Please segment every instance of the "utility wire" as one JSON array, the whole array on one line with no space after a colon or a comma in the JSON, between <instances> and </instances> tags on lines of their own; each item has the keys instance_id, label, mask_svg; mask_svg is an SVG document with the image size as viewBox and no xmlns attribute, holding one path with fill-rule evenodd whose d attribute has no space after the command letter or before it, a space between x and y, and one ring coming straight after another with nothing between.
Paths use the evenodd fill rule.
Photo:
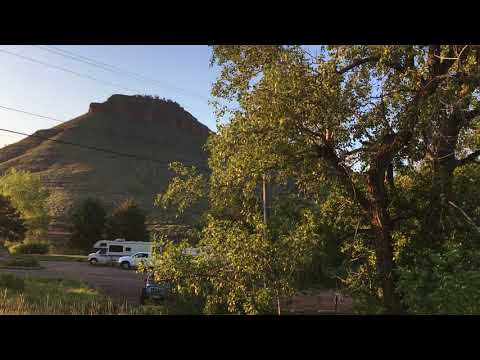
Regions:
<instances>
[{"instance_id":1,"label":"utility wire","mask_svg":"<svg viewBox=\"0 0 480 360\"><path fill-rule=\"evenodd\" d=\"M172 162L176 160L168 162L162 161L156 159L140 156L133 154L123 153L112 150L100 148L93 146L84 145L61 140L55 139L48 137L33 134L29 134L12 130L0 128L0 131L31 137L39 138L44 140L48 140L62 144L74 146L91 150L110 154L120 156L127 157L139 160L150 161L163 165L167 167ZM207 168L203 167L198 167L194 165L197 169L201 169L207 171L211 171Z\"/></svg>"},{"instance_id":2,"label":"utility wire","mask_svg":"<svg viewBox=\"0 0 480 360\"><path fill-rule=\"evenodd\" d=\"M113 65L97 61L91 58L86 57L54 46L46 46L32 45L32 46L51 53L80 62L99 68L103 70L122 75L138 80L143 81L147 81L163 88L169 88L184 95L189 96L196 97L208 103L208 98L190 91L187 91L181 88L166 85L160 81L126 70L122 69Z\"/></svg>"},{"instance_id":3,"label":"utility wire","mask_svg":"<svg viewBox=\"0 0 480 360\"><path fill-rule=\"evenodd\" d=\"M50 120L58 122L63 123L64 121L50 117L37 114L21 110L13 108L0 105L0 108L11 111L13 111L26 114L33 116Z\"/></svg>"},{"instance_id":4,"label":"utility wire","mask_svg":"<svg viewBox=\"0 0 480 360\"><path fill-rule=\"evenodd\" d=\"M126 87L113 83L96 78L91 76L80 73L61 67L44 62L36 59L15 53L4 49L0 49L0 51L7 54L18 57L28 61L40 64L44 66L65 72L70 73L79 77L84 78L95 81L114 87L123 89L132 93L140 93L139 91Z\"/></svg>"},{"instance_id":5,"label":"utility wire","mask_svg":"<svg viewBox=\"0 0 480 360\"><path fill-rule=\"evenodd\" d=\"M62 124L67 122L68 121L64 121L51 117L42 115L15 108L0 105L0 109L17 112L29 115L40 118L42 118L57 122ZM152 144L156 144L156 139L148 138L140 136L136 136L135 138L143 141L146 143ZM133 136L123 136L118 134L116 135L120 137L123 139L127 140L131 140ZM83 127L86 128L90 129L93 131L99 130L88 126Z\"/></svg>"},{"instance_id":6,"label":"utility wire","mask_svg":"<svg viewBox=\"0 0 480 360\"><path fill-rule=\"evenodd\" d=\"M51 45L46 47L59 51L63 53L72 55L81 59L83 59L95 64L99 65L104 68L109 68L125 74L125 75L132 76L138 79L145 80L155 83L163 87L167 87L184 93L185 94L198 97L198 98L208 102L209 99L195 92L170 85L166 85L162 82L147 76L124 69L118 67L104 62L100 62L94 59L86 57L74 52L62 49L55 46Z\"/></svg>"}]
</instances>

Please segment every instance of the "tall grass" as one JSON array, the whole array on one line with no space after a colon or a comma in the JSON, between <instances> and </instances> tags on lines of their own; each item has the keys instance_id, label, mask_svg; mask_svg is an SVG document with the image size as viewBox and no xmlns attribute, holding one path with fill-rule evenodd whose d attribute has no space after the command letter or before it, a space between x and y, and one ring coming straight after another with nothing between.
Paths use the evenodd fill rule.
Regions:
<instances>
[{"instance_id":1,"label":"tall grass","mask_svg":"<svg viewBox=\"0 0 480 360\"><path fill-rule=\"evenodd\" d=\"M89 288L80 282L71 280L57 279L27 278L23 279L0 273L0 314L7 315L130 315L163 314L162 310L158 307L153 308L115 304L107 297L96 290ZM23 280L24 286L19 286Z\"/></svg>"}]
</instances>

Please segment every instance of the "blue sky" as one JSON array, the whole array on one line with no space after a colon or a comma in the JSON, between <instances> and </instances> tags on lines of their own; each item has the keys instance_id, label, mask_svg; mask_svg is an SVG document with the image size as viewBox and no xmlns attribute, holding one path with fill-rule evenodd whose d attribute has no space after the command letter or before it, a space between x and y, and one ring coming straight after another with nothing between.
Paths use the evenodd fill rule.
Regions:
<instances>
[{"instance_id":1,"label":"blue sky","mask_svg":"<svg viewBox=\"0 0 480 360\"><path fill-rule=\"evenodd\" d=\"M58 55L33 46L0 46L1 49L95 78L103 82L87 79L8 54L0 52L0 77L2 81L0 88L0 105L20 109L61 120L68 120L86 112L91 102L102 102L115 93L131 94L135 93L156 95L176 101L200 121L214 131L216 122L211 108L208 103L210 96L211 85L217 77L218 69L209 66L211 51L208 46L73 46L54 45L57 47L134 73L140 74L157 81L141 80L99 68ZM58 124L52 121L0 109L0 127L28 133L41 129L49 128ZM20 140L22 136L1 132L0 137L0 147ZM112 87L102 81L116 84ZM126 88L135 90L130 92Z\"/></svg>"},{"instance_id":2,"label":"blue sky","mask_svg":"<svg viewBox=\"0 0 480 360\"><path fill-rule=\"evenodd\" d=\"M48 46L49 50L62 49L131 72L142 75L157 82L133 78L116 72L107 71L45 50L41 47L27 45L17 46L8 46L0 45L0 77L2 81L0 88L0 106L15 108L65 121L87 112L90 102L102 102L115 93L132 94L145 94L156 95L176 101L200 121L214 131L216 127L216 120L209 104L211 86L219 72L219 68L208 66L212 51L208 46L164 45L131 45L127 46L83 45L72 46L60 45ZM53 121L0 109L0 127L31 134L37 130L49 128L58 124ZM55 66L64 68L100 80L96 81L51 68L14 55L1 52L1 49L10 52ZM0 147L21 140L22 136L0 132ZM315 52L315 46L309 46L311 51ZM114 83L109 85L102 82Z\"/></svg>"}]
</instances>

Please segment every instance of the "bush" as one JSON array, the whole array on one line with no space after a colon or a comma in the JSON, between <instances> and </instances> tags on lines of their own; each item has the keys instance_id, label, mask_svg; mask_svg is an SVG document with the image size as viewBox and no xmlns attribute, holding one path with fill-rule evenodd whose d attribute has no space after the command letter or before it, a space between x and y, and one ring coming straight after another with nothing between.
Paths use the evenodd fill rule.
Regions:
<instances>
[{"instance_id":1,"label":"bush","mask_svg":"<svg viewBox=\"0 0 480 360\"><path fill-rule=\"evenodd\" d=\"M18 267L39 267L40 265L37 259L33 257L26 257L22 258L14 258L9 260L4 263L5 266Z\"/></svg>"},{"instance_id":2,"label":"bush","mask_svg":"<svg viewBox=\"0 0 480 360\"><path fill-rule=\"evenodd\" d=\"M13 290L22 291L24 290L25 286L25 282L23 278L20 278L15 276L11 274L0 274L0 288L5 288Z\"/></svg>"},{"instance_id":3,"label":"bush","mask_svg":"<svg viewBox=\"0 0 480 360\"><path fill-rule=\"evenodd\" d=\"M410 313L419 314L435 314L476 315L480 314L480 273L479 269L480 263L480 251L476 249L466 249L459 245L448 245L441 251L424 250L417 255L414 264L400 267L398 271L399 275L398 289L402 296L403 302Z\"/></svg>"},{"instance_id":4,"label":"bush","mask_svg":"<svg viewBox=\"0 0 480 360\"><path fill-rule=\"evenodd\" d=\"M26 242L10 246L8 250L11 255L28 254L47 254L50 249L50 244L47 242L34 241L36 242Z\"/></svg>"}]
</instances>

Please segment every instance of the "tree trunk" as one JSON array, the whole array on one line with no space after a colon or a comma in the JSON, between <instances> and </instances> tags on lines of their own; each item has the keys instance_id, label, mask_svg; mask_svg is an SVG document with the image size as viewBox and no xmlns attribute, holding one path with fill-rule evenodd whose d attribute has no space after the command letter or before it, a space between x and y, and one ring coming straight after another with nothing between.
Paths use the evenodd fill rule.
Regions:
<instances>
[{"instance_id":1,"label":"tree trunk","mask_svg":"<svg viewBox=\"0 0 480 360\"><path fill-rule=\"evenodd\" d=\"M393 272L394 267L393 258L392 233L392 228L390 223L388 214L386 213L385 209L375 208L372 213L372 225L375 231L375 243L377 270L381 280L383 296L383 302L387 313L401 313L401 307L400 300L395 291L395 280Z\"/></svg>"},{"instance_id":2,"label":"tree trunk","mask_svg":"<svg viewBox=\"0 0 480 360\"><path fill-rule=\"evenodd\" d=\"M449 208L448 203L451 199L452 193L453 173L456 167L455 150L460 130L458 117L452 116L452 117L443 119L439 129L439 132L432 147L432 153L433 157L432 162L432 185L430 193L430 202L422 225L421 238L422 243L427 247L438 248L443 244L448 233L448 228L445 222Z\"/></svg>"},{"instance_id":3,"label":"tree trunk","mask_svg":"<svg viewBox=\"0 0 480 360\"><path fill-rule=\"evenodd\" d=\"M387 314L402 313L402 308L399 296L395 293L395 279L393 271L394 267L393 255L392 234L393 227L391 219L387 209L387 195L385 187L385 174L389 162L387 158L379 157L370 167L368 181L368 189L371 200L370 211L371 222L375 235L375 247L377 271L380 277L383 295L383 302Z\"/></svg>"}]
</instances>

